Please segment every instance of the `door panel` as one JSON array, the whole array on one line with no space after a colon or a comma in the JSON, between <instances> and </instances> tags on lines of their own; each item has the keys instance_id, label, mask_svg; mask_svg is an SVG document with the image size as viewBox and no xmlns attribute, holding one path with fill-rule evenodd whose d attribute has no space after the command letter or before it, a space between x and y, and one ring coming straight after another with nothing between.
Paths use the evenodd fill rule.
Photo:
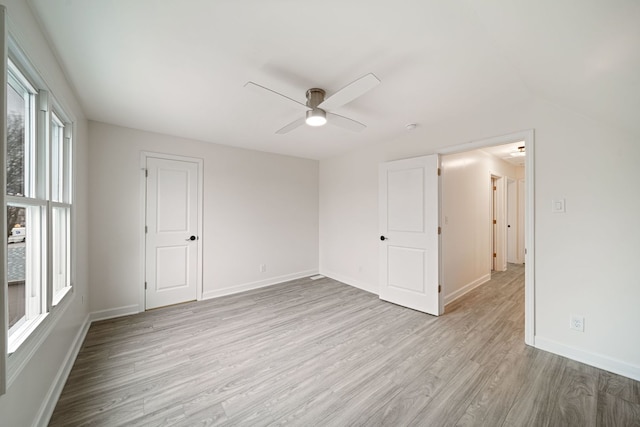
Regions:
<instances>
[{"instance_id":1,"label":"door panel","mask_svg":"<svg viewBox=\"0 0 640 427\"><path fill-rule=\"evenodd\" d=\"M439 236L438 232L439 220L439 180L438 176L439 156L435 155L384 163L380 165L379 178L379 229L381 237L380 244L380 298L393 303L435 315L442 314L442 304L439 291Z\"/></svg>"},{"instance_id":2,"label":"door panel","mask_svg":"<svg viewBox=\"0 0 640 427\"><path fill-rule=\"evenodd\" d=\"M420 293L424 293L424 260L426 255L424 250L420 249L396 247L392 245L388 245L388 287Z\"/></svg>"},{"instance_id":3,"label":"door panel","mask_svg":"<svg viewBox=\"0 0 640 427\"><path fill-rule=\"evenodd\" d=\"M190 171L186 170L176 170L164 168L158 168L157 171L157 229L159 233L170 232L188 232L189 226L189 197Z\"/></svg>"},{"instance_id":4,"label":"door panel","mask_svg":"<svg viewBox=\"0 0 640 427\"><path fill-rule=\"evenodd\" d=\"M188 248L183 245L182 246L166 247L160 247L156 248L156 283L155 290L162 291L180 288L188 286L189 279L188 270ZM165 267L171 265L170 269Z\"/></svg>"},{"instance_id":5,"label":"door panel","mask_svg":"<svg viewBox=\"0 0 640 427\"><path fill-rule=\"evenodd\" d=\"M424 232L424 172L422 168L414 168L405 170L392 170L388 172L388 229L401 232Z\"/></svg>"},{"instance_id":6,"label":"door panel","mask_svg":"<svg viewBox=\"0 0 640 427\"><path fill-rule=\"evenodd\" d=\"M509 179L507 182L507 263L518 263L518 249L517 240L518 230L517 207L517 182Z\"/></svg>"},{"instance_id":7,"label":"door panel","mask_svg":"<svg viewBox=\"0 0 640 427\"><path fill-rule=\"evenodd\" d=\"M197 300L198 245L197 241L198 231L198 163L149 157L147 161L146 210L146 271L145 275L146 287L146 308L149 309L188 301Z\"/></svg>"}]
</instances>

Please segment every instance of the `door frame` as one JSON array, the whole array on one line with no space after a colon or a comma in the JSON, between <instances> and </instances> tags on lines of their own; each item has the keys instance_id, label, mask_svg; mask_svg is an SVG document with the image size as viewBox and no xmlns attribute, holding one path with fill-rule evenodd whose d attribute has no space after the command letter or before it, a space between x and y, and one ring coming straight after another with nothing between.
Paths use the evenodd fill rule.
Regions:
<instances>
[{"instance_id":1,"label":"door frame","mask_svg":"<svg viewBox=\"0 0 640 427\"><path fill-rule=\"evenodd\" d=\"M535 225L534 170L535 149L534 130L529 129L513 133L442 148L436 149L436 153L442 155L454 154L492 146L501 145L524 140L526 148L525 169L525 207L524 211L525 221L525 229L524 233L525 243L525 253L524 257L525 267L525 344L535 347L535 243L534 239L535 235L534 229Z\"/></svg>"},{"instance_id":2,"label":"door frame","mask_svg":"<svg viewBox=\"0 0 640 427\"><path fill-rule=\"evenodd\" d=\"M203 290L203 224L203 159L157 152L142 151L140 158L140 191L139 196L140 202L139 206L140 216L140 232L139 236L140 246L140 257L141 267L139 285L139 307L138 312L144 312L146 309L146 294L145 289L146 267L146 235L145 231L146 221L146 167L148 158L154 158L168 160L181 161L195 163L198 165L197 181L197 222L199 238L196 243L198 252L197 257L196 294L196 301L202 300Z\"/></svg>"}]
</instances>

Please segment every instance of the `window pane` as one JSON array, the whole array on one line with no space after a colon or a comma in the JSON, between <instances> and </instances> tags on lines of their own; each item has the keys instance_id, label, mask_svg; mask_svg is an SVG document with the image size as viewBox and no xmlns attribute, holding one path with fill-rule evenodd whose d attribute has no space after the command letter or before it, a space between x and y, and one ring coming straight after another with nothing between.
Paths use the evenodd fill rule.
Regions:
<instances>
[{"instance_id":1,"label":"window pane","mask_svg":"<svg viewBox=\"0 0 640 427\"><path fill-rule=\"evenodd\" d=\"M23 91L18 91L10 83L7 88L7 195L25 196L25 139L26 131L25 114L27 111L27 94Z\"/></svg>"},{"instance_id":2,"label":"window pane","mask_svg":"<svg viewBox=\"0 0 640 427\"><path fill-rule=\"evenodd\" d=\"M63 158L64 160L64 150L63 137L64 127L54 115L52 116L51 133L51 177L52 191L51 200L59 202L63 201L64 169Z\"/></svg>"},{"instance_id":3,"label":"window pane","mask_svg":"<svg viewBox=\"0 0 640 427\"><path fill-rule=\"evenodd\" d=\"M67 288L71 286L70 279L70 258L69 235L69 225L70 209L67 207L54 207L52 210L52 229L53 269L53 304L55 305L64 294Z\"/></svg>"},{"instance_id":4,"label":"window pane","mask_svg":"<svg viewBox=\"0 0 640 427\"><path fill-rule=\"evenodd\" d=\"M26 313L26 209L22 207L8 206L7 210L8 232L9 230L7 257L8 263L7 274L8 278L9 318L9 329L24 322Z\"/></svg>"},{"instance_id":5,"label":"window pane","mask_svg":"<svg viewBox=\"0 0 640 427\"><path fill-rule=\"evenodd\" d=\"M20 206L8 205L7 210L7 216L9 235L7 239L7 282L9 298L9 314L10 320L9 339L19 329L22 324L35 318L44 312L46 291L43 287L46 268L42 252L45 241L42 237L44 214L44 207L38 206Z\"/></svg>"}]
</instances>

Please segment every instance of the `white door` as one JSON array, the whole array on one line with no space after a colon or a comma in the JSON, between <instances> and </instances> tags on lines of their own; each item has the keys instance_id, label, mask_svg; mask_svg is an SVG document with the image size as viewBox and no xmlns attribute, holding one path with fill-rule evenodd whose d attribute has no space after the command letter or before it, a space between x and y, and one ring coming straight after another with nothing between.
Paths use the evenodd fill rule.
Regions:
<instances>
[{"instance_id":1,"label":"white door","mask_svg":"<svg viewBox=\"0 0 640 427\"><path fill-rule=\"evenodd\" d=\"M198 164L193 162L148 157L146 166L147 170L146 189L146 269L145 273L146 299L146 309L154 308L189 301L197 299L198 241Z\"/></svg>"},{"instance_id":2,"label":"white door","mask_svg":"<svg viewBox=\"0 0 640 427\"><path fill-rule=\"evenodd\" d=\"M490 217L491 225L491 270L496 272L497 268L497 217L496 213L497 209L497 191L496 178L491 177L490 189L491 193L491 219Z\"/></svg>"},{"instance_id":3,"label":"white door","mask_svg":"<svg viewBox=\"0 0 640 427\"><path fill-rule=\"evenodd\" d=\"M518 230L517 207L517 182L508 178L507 183L507 261L510 263L518 263L518 247L517 242Z\"/></svg>"},{"instance_id":4,"label":"white door","mask_svg":"<svg viewBox=\"0 0 640 427\"><path fill-rule=\"evenodd\" d=\"M379 294L381 299L403 306L435 315L441 315L443 310L439 285L439 268L440 264L439 245L439 155L433 155L384 163L380 165L379 176L380 285Z\"/></svg>"}]
</instances>

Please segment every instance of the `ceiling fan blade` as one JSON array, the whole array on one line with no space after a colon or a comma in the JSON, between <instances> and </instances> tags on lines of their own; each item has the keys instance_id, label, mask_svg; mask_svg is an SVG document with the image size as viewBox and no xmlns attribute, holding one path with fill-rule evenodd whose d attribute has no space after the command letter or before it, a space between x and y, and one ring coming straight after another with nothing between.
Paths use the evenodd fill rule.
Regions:
<instances>
[{"instance_id":1,"label":"ceiling fan blade","mask_svg":"<svg viewBox=\"0 0 640 427\"><path fill-rule=\"evenodd\" d=\"M332 110L342 106L350 102L359 97L379 84L380 80L373 74L369 73L344 87L335 93L317 106L320 108L328 110Z\"/></svg>"},{"instance_id":2,"label":"ceiling fan blade","mask_svg":"<svg viewBox=\"0 0 640 427\"><path fill-rule=\"evenodd\" d=\"M328 123L354 132L359 132L366 128L366 125L352 119L346 117L331 113L327 113L327 119Z\"/></svg>"},{"instance_id":3,"label":"ceiling fan blade","mask_svg":"<svg viewBox=\"0 0 640 427\"><path fill-rule=\"evenodd\" d=\"M280 99L285 99L304 109L305 111L310 109L308 106L293 99L287 96L277 92L273 90L250 81L243 86L246 88L253 89L264 93L265 91L269 93L274 94L280 97Z\"/></svg>"},{"instance_id":4,"label":"ceiling fan blade","mask_svg":"<svg viewBox=\"0 0 640 427\"><path fill-rule=\"evenodd\" d=\"M305 124L305 118L300 118L290 123L277 131L276 130L276 134L285 134Z\"/></svg>"}]
</instances>

